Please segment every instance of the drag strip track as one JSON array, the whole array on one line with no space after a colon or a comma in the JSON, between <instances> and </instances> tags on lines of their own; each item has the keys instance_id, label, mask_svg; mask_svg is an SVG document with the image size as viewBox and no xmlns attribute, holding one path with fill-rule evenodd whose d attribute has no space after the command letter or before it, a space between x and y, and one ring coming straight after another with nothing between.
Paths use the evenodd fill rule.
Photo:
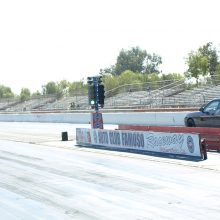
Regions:
<instances>
[{"instance_id":1,"label":"drag strip track","mask_svg":"<svg viewBox=\"0 0 220 220\"><path fill-rule=\"evenodd\" d=\"M220 173L217 169L202 169L211 164L195 165L200 162L187 161L177 166L172 160L161 158L153 159L145 155L138 155L121 152L113 152L94 149L80 148L73 146L74 132L76 125L60 124L41 124L25 123L21 125L17 124L3 123L0 129L0 194L1 198L0 209L2 219L138 219L219 219L220 195L220 189L219 185ZM60 132L65 128L69 131L71 142L60 142ZM194 162L195 166L191 166Z\"/></svg>"}]
</instances>

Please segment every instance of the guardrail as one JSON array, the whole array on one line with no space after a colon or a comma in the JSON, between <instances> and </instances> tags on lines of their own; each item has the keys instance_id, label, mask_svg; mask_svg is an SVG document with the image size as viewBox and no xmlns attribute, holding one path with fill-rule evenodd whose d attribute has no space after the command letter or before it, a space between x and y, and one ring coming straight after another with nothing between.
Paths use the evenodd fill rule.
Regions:
<instances>
[{"instance_id":1,"label":"guardrail","mask_svg":"<svg viewBox=\"0 0 220 220\"><path fill-rule=\"evenodd\" d=\"M87 128L76 128L76 141L77 145L79 145L97 148L97 147L101 147L103 149L122 150L139 152L154 153L154 155L159 154L174 155L179 156L182 158L190 157L202 159L207 159L207 157L204 153L200 139L200 134L185 133L181 133L175 132L176 133L164 132L141 131L121 130L89 129Z\"/></svg>"},{"instance_id":2,"label":"guardrail","mask_svg":"<svg viewBox=\"0 0 220 220\"><path fill-rule=\"evenodd\" d=\"M119 129L122 130L130 130L145 131L164 132L172 132L177 133L175 132L186 133L199 133L201 137L201 139L205 139L206 143L207 150L213 150L219 152L220 152L220 128L215 128L195 127L181 127L161 126L149 126L129 125L119 125Z\"/></svg>"}]
</instances>

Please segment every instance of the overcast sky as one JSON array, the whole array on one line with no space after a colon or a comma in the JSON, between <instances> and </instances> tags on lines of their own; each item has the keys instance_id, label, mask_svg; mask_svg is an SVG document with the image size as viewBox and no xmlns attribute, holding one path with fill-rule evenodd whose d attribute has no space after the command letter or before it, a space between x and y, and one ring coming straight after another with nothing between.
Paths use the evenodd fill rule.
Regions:
<instances>
[{"instance_id":1,"label":"overcast sky","mask_svg":"<svg viewBox=\"0 0 220 220\"><path fill-rule=\"evenodd\" d=\"M33 92L37 90L41 91L41 86L50 81L58 81L65 79L72 82L94 75L98 74L100 69L115 64L117 56L122 48L127 49L138 46L150 53L156 53L162 57L163 64L160 69L164 72L185 72L185 58L189 52L209 42L213 42L215 47L220 48L220 17L219 12L220 0L77 0L0 0L0 84L11 87L14 92L19 95L21 88L27 87Z\"/></svg>"}]
</instances>

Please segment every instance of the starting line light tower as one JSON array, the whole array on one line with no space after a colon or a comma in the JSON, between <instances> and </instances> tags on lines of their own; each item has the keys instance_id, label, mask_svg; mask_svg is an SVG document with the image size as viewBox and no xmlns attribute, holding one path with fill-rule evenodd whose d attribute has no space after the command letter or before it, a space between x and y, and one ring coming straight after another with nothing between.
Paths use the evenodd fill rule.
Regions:
<instances>
[{"instance_id":1,"label":"starting line light tower","mask_svg":"<svg viewBox=\"0 0 220 220\"><path fill-rule=\"evenodd\" d=\"M102 77L100 76L96 76L92 77L87 77L88 91L88 98L89 104L91 107L91 108L95 110L95 112L91 112L91 127L94 128L98 128L103 129L103 124L102 113L99 112L99 107L103 108L104 107L104 103L105 93L104 86L102 83Z\"/></svg>"}]
</instances>

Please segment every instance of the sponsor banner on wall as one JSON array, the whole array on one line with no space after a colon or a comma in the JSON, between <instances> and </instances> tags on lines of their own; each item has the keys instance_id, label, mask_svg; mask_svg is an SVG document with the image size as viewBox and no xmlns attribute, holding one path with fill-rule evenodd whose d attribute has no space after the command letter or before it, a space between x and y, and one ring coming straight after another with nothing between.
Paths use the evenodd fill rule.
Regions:
<instances>
[{"instance_id":1,"label":"sponsor banner on wall","mask_svg":"<svg viewBox=\"0 0 220 220\"><path fill-rule=\"evenodd\" d=\"M77 128L76 131L76 138L77 144L85 144L90 145L111 147L127 149L141 150L148 151L164 153L168 153L184 155L195 156L201 157L200 143L200 139L199 134L181 133L167 133L161 132L139 131L113 130L95 129Z\"/></svg>"}]
</instances>

